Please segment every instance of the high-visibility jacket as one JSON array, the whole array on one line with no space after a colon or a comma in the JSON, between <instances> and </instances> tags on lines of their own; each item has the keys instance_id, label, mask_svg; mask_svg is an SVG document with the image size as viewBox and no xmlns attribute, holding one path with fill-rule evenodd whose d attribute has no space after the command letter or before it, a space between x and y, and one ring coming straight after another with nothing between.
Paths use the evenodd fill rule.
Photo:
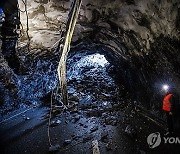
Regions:
<instances>
[{"instance_id":1,"label":"high-visibility jacket","mask_svg":"<svg viewBox=\"0 0 180 154\"><path fill-rule=\"evenodd\" d=\"M170 99L172 96L172 94L169 94L165 96L163 102L163 110L166 111L170 112L171 110L172 105L170 101Z\"/></svg>"}]
</instances>

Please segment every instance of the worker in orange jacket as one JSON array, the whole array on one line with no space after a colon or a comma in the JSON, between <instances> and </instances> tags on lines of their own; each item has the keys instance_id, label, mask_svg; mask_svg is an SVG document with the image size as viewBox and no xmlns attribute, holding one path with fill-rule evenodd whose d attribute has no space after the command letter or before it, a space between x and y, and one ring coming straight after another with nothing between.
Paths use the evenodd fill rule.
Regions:
<instances>
[{"instance_id":1,"label":"worker in orange jacket","mask_svg":"<svg viewBox=\"0 0 180 154\"><path fill-rule=\"evenodd\" d=\"M175 102L175 100L173 95L170 91L169 92L167 88L166 90L166 95L164 96L162 108L164 112L165 111L166 112L167 122L168 130L167 134L172 134L174 130L173 123L173 117L174 107L173 109Z\"/></svg>"}]
</instances>

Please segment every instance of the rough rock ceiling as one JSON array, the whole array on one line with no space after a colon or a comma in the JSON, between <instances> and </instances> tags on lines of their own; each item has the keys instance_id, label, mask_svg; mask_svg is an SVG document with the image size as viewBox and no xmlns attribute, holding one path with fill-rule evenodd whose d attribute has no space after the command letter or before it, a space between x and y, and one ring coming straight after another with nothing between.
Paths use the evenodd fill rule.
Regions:
<instances>
[{"instance_id":1,"label":"rough rock ceiling","mask_svg":"<svg viewBox=\"0 0 180 154\"><path fill-rule=\"evenodd\" d=\"M82 38L86 37L94 32L105 30L106 34L112 32L114 28L118 29L116 35L120 37L122 42L124 42L129 49L133 51L135 50L139 55L142 51L146 51L150 49L150 44L161 34L179 39L179 16L180 2L177 0L148 0L150 1L142 0L98 0L94 1L90 0L83 0L83 4L80 12L80 16L76 28L73 39L75 41ZM47 48L51 48L59 38L59 31L65 28L65 24L67 19L69 9L71 2L70 0L61 0L63 1L53 0L50 1L46 0L35 0L28 2L29 28L30 28L29 32L33 46L42 46ZM25 13L21 13L21 20L25 27L26 22L26 18ZM140 49L136 49L134 41L140 46ZM21 10L23 10L23 3L19 0ZM136 39L131 39L133 37Z\"/></svg>"}]
</instances>

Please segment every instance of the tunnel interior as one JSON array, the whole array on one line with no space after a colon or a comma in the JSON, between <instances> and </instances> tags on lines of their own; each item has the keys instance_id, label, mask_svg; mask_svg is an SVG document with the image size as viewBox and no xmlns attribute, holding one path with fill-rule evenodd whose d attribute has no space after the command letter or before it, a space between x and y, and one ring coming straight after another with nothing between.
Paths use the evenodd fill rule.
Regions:
<instances>
[{"instance_id":1,"label":"tunnel interior","mask_svg":"<svg viewBox=\"0 0 180 154\"><path fill-rule=\"evenodd\" d=\"M149 1L137 0L121 1L116 0L110 1L105 1L99 0L95 1L83 0L73 34L71 44L66 63L66 69L68 100L68 104L64 104L57 69L62 54L59 48L64 48L63 40L67 30L68 21L70 8L72 8L71 1L67 0L60 1L54 0L48 1L44 0L30 1L25 3L19 0L17 5L17 1L4 5L1 12L0 25L0 97L0 145L4 146L2 153L22 152L33 153L46 153L50 152L78 154L79 153L94 153L95 148L99 149L100 153L130 153L173 152L180 152L179 144L168 144L163 143L158 147L153 150L147 138L150 134L159 133L164 137L167 130L166 114L162 109L162 105L165 94L162 86L167 85L174 97L175 102L173 116L174 136L179 137L180 119L179 87L180 83L180 64L179 17L179 8L180 4L177 0L171 1ZM16 29L21 21L20 32ZM23 143L26 139L27 144Z\"/></svg>"},{"instance_id":2,"label":"tunnel interior","mask_svg":"<svg viewBox=\"0 0 180 154\"><path fill-rule=\"evenodd\" d=\"M125 87L123 80L119 80L119 76L116 74L117 70L112 62L113 61L111 57L109 57L107 53L110 52L110 49L103 49L99 47L84 48L84 43L82 48L79 46L75 48L70 51L67 61L67 81L68 85L69 101L74 97L79 100L80 99L84 99L87 97L96 104L99 101L106 101L111 100L111 102L105 102L105 104L117 102L123 99L123 95L125 96L128 92ZM10 94L10 92L1 85L2 89L3 102L1 105L1 115L2 117L17 109L22 107L27 108L32 105L38 106L45 104L50 104L51 93L57 86L58 82L58 78L56 72L57 67L58 63L58 58L54 56L50 57L46 55L32 61L30 55L30 60L27 56L23 62L26 67L30 66L31 70L28 70L28 75L22 75L18 77L18 84L17 88L18 90L17 97ZM57 93L59 97L54 100L56 105L61 105L62 101L60 92ZM7 102L11 101L11 103Z\"/></svg>"}]
</instances>

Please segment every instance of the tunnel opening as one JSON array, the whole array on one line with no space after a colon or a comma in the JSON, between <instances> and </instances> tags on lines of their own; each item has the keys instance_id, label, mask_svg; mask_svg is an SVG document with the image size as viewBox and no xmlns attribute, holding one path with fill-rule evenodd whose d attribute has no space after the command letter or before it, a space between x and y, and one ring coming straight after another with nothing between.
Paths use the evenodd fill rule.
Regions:
<instances>
[{"instance_id":1,"label":"tunnel opening","mask_svg":"<svg viewBox=\"0 0 180 154\"><path fill-rule=\"evenodd\" d=\"M72 95L76 94L80 96L81 98L86 100L86 97L91 97L92 101L93 103L94 101L94 106L99 105L101 106L102 104L107 105L108 103L111 107L112 106L118 103L123 100L123 96L127 93L124 86L122 80L120 83L118 80L115 67L111 62L109 59L112 59L106 55L108 51L104 52L103 52L97 48L92 49L90 50L85 50L70 53L70 55L67 61L67 77L69 90L69 94ZM72 90L73 85L75 89L72 92ZM71 100L71 95L70 97L70 102ZM91 104L89 104L90 108ZM125 96L124 99L126 99Z\"/></svg>"},{"instance_id":2,"label":"tunnel opening","mask_svg":"<svg viewBox=\"0 0 180 154\"><path fill-rule=\"evenodd\" d=\"M112 62L114 60L107 54L111 51L107 48L97 47L97 46L89 48L84 48L88 43L84 43L79 46L71 51L68 57L67 64L67 81L68 85L69 101L72 106L74 102L76 106L80 101L82 106L86 106L86 108L91 108L91 104L86 104L86 99L95 106L102 105L117 106L117 103L121 104L122 109L126 103L122 103L123 99L129 98L128 93L123 82L116 73L117 73L117 69ZM32 55L28 56L24 60L25 66L31 66L28 75L23 75L18 77L18 83L17 90L19 90L16 97L12 96L8 90L2 91L3 100L3 104L1 104L1 116L3 120L11 116L20 110L25 110L32 106L38 107L41 106L49 107L51 96L52 91L58 87L58 80L56 70L58 62L57 56L50 56L45 54L45 55L35 58L32 62ZM53 101L56 103L53 105L62 105L62 100L61 93L58 93L56 97L54 94ZM11 101L11 103L7 102ZM83 104L83 100L85 103ZM72 100L75 99L76 101Z\"/></svg>"},{"instance_id":3,"label":"tunnel opening","mask_svg":"<svg viewBox=\"0 0 180 154\"><path fill-rule=\"evenodd\" d=\"M99 45L99 43L79 42L74 43L68 57L67 64L67 78L69 98L71 106L75 105L77 111L79 101L86 102L86 95L93 102L94 100L94 106L103 105L107 105L111 106L119 106L120 109L130 105L133 107L138 106L144 107L145 111L147 108L151 112L161 116L163 120L162 113L159 111L161 99L162 94L158 91L161 86L152 87L152 83L143 85L141 80L146 72L143 70L139 70L120 55L116 56L116 52L103 44ZM42 55L30 55L25 58L23 62L26 67L31 67L28 75L18 76L18 98L10 95L9 91L7 90L2 91L4 102L1 106L1 110L2 116L20 108L21 110L26 109L32 105L38 107L38 106L49 107L51 99L52 91L57 88L58 84L57 71L56 72L58 61L58 53L49 54L47 51ZM59 90L57 96L53 96L54 105L62 105L62 96ZM127 49L121 44L121 50L125 52ZM134 56L132 60L138 62L139 60ZM153 87L157 94L151 90ZM34 56L34 60L32 62L32 56ZM153 97L149 97L151 92ZM12 103L7 103L10 99ZM87 104L85 108L89 108ZM89 107L91 108L92 103Z\"/></svg>"}]
</instances>

